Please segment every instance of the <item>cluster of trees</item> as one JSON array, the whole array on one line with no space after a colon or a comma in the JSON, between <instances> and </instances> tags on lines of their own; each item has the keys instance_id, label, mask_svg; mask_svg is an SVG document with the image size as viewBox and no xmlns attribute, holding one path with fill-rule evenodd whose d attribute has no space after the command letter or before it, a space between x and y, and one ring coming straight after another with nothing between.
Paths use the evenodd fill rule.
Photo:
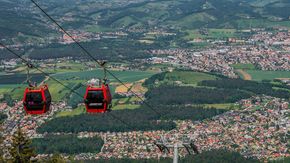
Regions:
<instances>
[{"instance_id":1,"label":"cluster of trees","mask_svg":"<svg viewBox=\"0 0 290 163\"><path fill-rule=\"evenodd\" d=\"M216 78L228 78L224 76L223 75L210 72L197 72L190 70L183 69L185 70L183 70L175 70L172 72L164 72L152 75L150 78L146 79L143 85L149 88L158 87L156 86L165 85L176 85L175 82L176 81L180 81L184 84L191 84L196 82L198 82L193 80L203 80L204 78L208 79L209 77ZM198 76L195 75L198 74Z\"/></svg>"},{"instance_id":2,"label":"cluster of trees","mask_svg":"<svg viewBox=\"0 0 290 163\"><path fill-rule=\"evenodd\" d=\"M275 89L272 87L277 86L267 82L262 82L248 81L240 79L229 79L223 78L225 79L213 80L206 80L199 83L200 86L214 87L219 88L235 90L243 90L254 93L255 94L263 94L275 97L282 98L286 98L286 99L290 98L290 95L289 90ZM282 85L282 88L287 89L287 87L283 87Z\"/></svg>"},{"instance_id":3,"label":"cluster of trees","mask_svg":"<svg viewBox=\"0 0 290 163\"><path fill-rule=\"evenodd\" d=\"M10 60L8 59L16 58L16 56L12 54L8 51L5 49L0 49L0 60ZM14 52L16 52L18 54L23 53L23 52L19 50L15 50ZM1 28L0 31L0 33L2 36L1 32ZM3 69L2 67L1 69Z\"/></svg>"},{"instance_id":4,"label":"cluster of trees","mask_svg":"<svg viewBox=\"0 0 290 163\"><path fill-rule=\"evenodd\" d=\"M171 122L156 122L157 116L154 112L148 110L144 110L144 108L141 112L139 108L135 110L131 110L117 111L110 113L99 115L84 114L76 116L70 117L61 117L53 119L45 124L38 128L37 131L41 133L48 132L71 132L76 133L84 131L105 132L109 131L122 132L136 130L146 131L149 130L170 130L176 127L175 123Z\"/></svg>"},{"instance_id":5,"label":"cluster of trees","mask_svg":"<svg viewBox=\"0 0 290 163\"><path fill-rule=\"evenodd\" d=\"M225 103L231 103L235 102L244 98L248 98L252 95L251 94L246 92L237 90L229 89L219 89L203 88L199 88L187 86L176 86L165 85L155 88L152 89L145 94L145 95L149 102L150 103L154 105L169 105L192 104L202 104Z\"/></svg>"},{"instance_id":6,"label":"cluster of trees","mask_svg":"<svg viewBox=\"0 0 290 163\"><path fill-rule=\"evenodd\" d=\"M73 154L77 151L77 153L84 152L92 152L91 150L95 150L93 152L99 152L103 142L100 138L89 138L85 140L90 142L90 144L87 142L79 142L83 139L78 140L77 137L72 135L60 136L50 136L45 138L39 139L34 139L33 142L18 128L18 129L12 137L12 146L8 149L11 156L10 160L3 158L3 148L0 149L0 162L27 163L33 162L60 163L64 163L68 161L73 162L82 162L91 163L95 162L104 163L153 163L157 162L164 163L170 162L173 160L170 158L161 158L160 160L152 159L132 159L128 158L120 159L115 158L109 159L90 160L76 161L71 158L67 159L63 158L58 152L62 153L66 153ZM260 163L260 161L254 158L247 158L243 157L240 153L231 151L224 149L214 149L209 151L205 151L197 155L188 155L185 157L179 158L179 162L185 163L190 162L197 163L201 162L206 163L233 163L231 162L240 163ZM40 159L35 159L36 153L34 146L35 146L38 151L40 147L44 149L40 149L37 153L54 153L52 157ZM269 161L275 163L284 162L288 162L289 158L288 157L277 160L271 160ZM3 141L3 136L1 131L0 134L0 145ZM60 143L65 146L60 148L56 148L53 146L58 146L59 142ZM71 148L76 149L71 152L66 152L71 150ZM66 146L67 149L60 150ZM52 152L47 152L50 150ZM91 148L89 151L88 148ZM0 130L2 130L1 126ZM77 145L79 149L77 149ZM39 141L36 143L34 142Z\"/></svg>"},{"instance_id":7,"label":"cluster of trees","mask_svg":"<svg viewBox=\"0 0 290 163\"><path fill-rule=\"evenodd\" d=\"M26 81L27 79L27 75L25 74L14 74L10 75L0 75L0 84L20 84ZM40 74L31 74L30 77L31 77L31 81L34 81L39 83L40 82L44 80L45 76L46 75Z\"/></svg>"},{"instance_id":8,"label":"cluster of trees","mask_svg":"<svg viewBox=\"0 0 290 163\"><path fill-rule=\"evenodd\" d=\"M9 152L11 156L11 158L10 160L6 160L7 162L20 163L27 163L31 162L31 159L36 156L35 150L34 149L31 145L31 140L24 134L20 128L18 128L16 132L14 134L12 138L12 143L10 149L9 147Z\"/></svg>"},{"instance_id":9,"label":"cluster of trees","mask_svg":"<svg viewBox=\"0 0 290 163\"><path fill-rule=\"evenodd\" d=\"M72 154L85 153L96 153L100 152L101 148L104 143L102 139L99 137L88 138L84 138L80 139L75 135L51 135L43 138L39 138L33 139L32 144L33 147L35 147L37 153L42 154L48 154L55 153L56 151L60 153Z\"/></svg>"},{"instance_id":10,"label":"cluster of trees","mask_svg":"<svg viewBox=\"0 0 290 163\"><path fill-rule=\"evenodd\" d=\"M240 153L236 152L232 152L225 149L214 149L216 150L207 151L193 157L186 157L180 161L185 163L188 162L192 162L201 163L199 162L206 163L257 163L261 162L256 159L252 158L247 158L243 157Z\"/></svg>"},{"instance_id":11,"label":"cluster of trees","mask_svg":"<svg viewBox=\"0 0 290 163\"><path fill-rule=\"evenodd\" d=\"M121 39L104 39L100 41L94 41L82 43L85 48L89 50L94 57L101 60L119 61L128 60L133 60L143 58L147 58L153 56L148 53L144 52L146 50L154 48L154 46L145 45L138 42L139 41L123 38ZM76 44L62 45L64 44L50 44L50 45L33 49L29 55L33 59L40 59L59 58L63 57L84 58L88 58L88 56L83 54L80 48L78 48Z\"/></svg>"},{"instance_id":12,"label":"cluster of trees","mask_svg":"<svg viewBox=\"0 0 290 163\"><path fill-rule=\"evenodd\" d=\"M273 85L271 86L279 88L286 89L290 90L290 85L287 85L287 84L280 81L281 80L274 79L273 82L275 82L271 84Z\"/></svg>"},{"instance_id":13,"label":"cluster of trees","mask_svg":"<svg viewBox=\"0 0 290 163\"><path fill-rule=\"evenodd\" d=\"M252 158L247 158L243 157L240 153L236 152L232 152L224 149L214 149L216 150L205 151L198 155L189 155L183 158L179 158L179 162L184 163L260 163L260 161ZM165 163L172 162L172 158L161 158L160 160L152 159L132 159L126 158L124 159L113 159L107 160L109 159L103 159L97 160L98 163L157 163L155 162L161 163ZM92 163L97 161L96 160L92 160L90 161L83 161L87 163Z\"/></svg>"},{"instance_id":14,"label":"cluster of trees","mask_svg":"<svg viewBox=\"0 0 290 163\"><path fill-rule=\"evenodd\" d=\"M176 127L176 124L171 120L182 120L189 119L194 121L209 118L227 111L222 109L209 108L205 108L201 106L187 106L181 105L173 106L161 105L157 105L153 107L154 111L146 106L142 106L140 109L131 110L113 111L113 112L100 115L96 115L84 114L76 116L70 117L61 117L53 119L44 124L36 130L41 133L48 132L48 133L57 132L69 132L76 133L84 131L104 132L109 131L116 132L120 132L136 130L144 131L153 130L170 130ZM128 125L120 122L122 121L128 124Z\"/></svg>"},{"instance_id":15,"label":"cluster of trees","mask_svg":"<svg viewBox=\"0 0 290 163\"><path fill-rule=\"evenodd\" d=\"M34 139L33 142L18 128L12 138L12 147L8 149L11 156L10 160L3 158L3 152L0 148L0 162L27 163L33 162L60 163L64 163L68 161L73 162L80 162L80 160L76 161L71 158L65 159L57 153L65 153L72 154L84 152L99 152L103 142L100 138L93 138L79 139L75 136L71 135L61 136L51 136L39 139ZM185 157L179 159L179 161L185 163L190 162L197 163L201 162L206 163L233 163L231 162L240 163L257 163L261 162L252 158L247 158L243 157L240 153L236 152L229 151L225 149L213 149L215 150L205 151L200 154L192 156L193 155L188 155ZM170 158L161 158L160 160L152 159L131 159L127 158L121 159L113 158L111 159L87 160L81 161L82 162L91 163L95 162L104 163L153 163L157 162L164 163L170 162L173 160ZM36 150L38 154L39 153L54 153L52 157L48 158L38 159L35 158L36 154ZM4 141L0 131L0 144Z\"/></svg>"},{"instance_id":16,"label":"cluster of trees","mask_svg":"<svg viewBox=\"0 0 290 163\"><path fill-rule=\"evenodd\" d=\"M2 113L0 113L0 125L7 117L7 115Z\"/></svg>"},{"instance_id":17,"label":"cluster of trees","mask_svg":"<svg viewBox=\"0 0 290 163\"><path fill-rule=\"evenodd\" d=\"M12 142L11 146L8 150L8 151L11 156L11 158L5 158L3 157L4 153L3 148L0 148L0 163L28 163L35 162L44 163L42 162L49 163L65 163L68 161L65 159L60 155L54 152L53 156L49 158L39 159L35 159L36 154L35 149L32 145L32 141L28 138L26 134L25 135L19 127L16 132L13 134L12 138ZM3 128L0 125L0 145L2 144L4 139L2 133ZM54 144L60 143L58 142L54 142ZM50 144L50 146L54 146L52 145Z\"/></svg>"},{"instance_id":18,"label":"cluster of trees","mask_svg":"<svg viewBox=\"0 0 290 163\"><path fill-rule=\"evenodd\" d=\"M143 85L150 88L151 87L152 87L156 84L154 83L160 81L164 80L165 76L166 76L167 72L163 72L161 73L155 74L149 78L145 80L144 84Z\"/></svg>"},{"instance_id":19,"label":"cluster of trees","mask_svg":"<svg viewBox=\"0 0 290 163\"><path fill-rule=\"evenodd\" d=\"M2 99L1 97L0 102L6 102L9 107L10 105L10 107L14 105L14 100L13 100L11 95L7 93L4 93ZM13 90L12 91L13 93Z\"/></svg>"}]
</instances>

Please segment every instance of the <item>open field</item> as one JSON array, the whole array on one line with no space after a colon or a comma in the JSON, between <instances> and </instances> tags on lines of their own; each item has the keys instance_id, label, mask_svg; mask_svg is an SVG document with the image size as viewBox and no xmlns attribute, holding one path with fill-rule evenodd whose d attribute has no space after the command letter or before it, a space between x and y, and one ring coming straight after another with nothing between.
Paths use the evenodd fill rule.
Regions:
<instances>
[{"instance_id":1,"label":"open field","mask_svg":"<svg viewBox=\"0 0 290 163\"><path fill-rule=\"evenodd\" d=\"M48 81L47 83L49 87L49 90L52 96L52 100L55 101L63 101L66 99L64 99L66 95L70 93L70 90L67 89L62 85L52 80ZM74 84L73 82L62 81L60 81L68 87L71 88L75 85Z\"/></svg>"},{"instance_id":2,"label":"open field","mask_svg":"<svg viewBox=\"0 0 290 163\"><path fill-rule=\"evenodd\" d=\"M278 78L290 78L290 71L270 71L254 70L246 70L246 72L252 76L252 80L258 81L267 80L272 80Z\"/></svg>"},{"instance_id":3,"label":"open field","mask_svg":"<svg viewBox=\"0 0 290 163\"><path fill-rule=\"evenodd\" d=\"M15 89L17 89L21 87L21 85L15 84L1 84L0 87L0 94L8 93L14 90Z\"/></svg>"},{"instance_id":4,"label":"open field","mask_svg":"<svg viewBox=\"0 0 290 163\"><path fill-rule=\"evenodd\" d=\"M23 95L26 85L14 84L6 84L2 85L1 83L0 88L0 95L6 94L10 94L12 98L12 99L17 100L21 100L23 97Z\"/></svg>"},{"instance_id":5,"label":"open field","mask_svg":"<svg viewBox=\"0 0 290 163\"><path fill-rule=\"evenodd\" d=\"M137 82L129 83L125 83L126 86L122 85L119 85L117 88L116 86L115 93L127 93L128 91L132 91L136 93L143 93L147 92L147 88L143 87L143 84L145 80L146 79L138 81Z\"/></svg>"},{"instance_id":6,"label":"open field","mask_svg":"<svg viewBox=\"0 0 290 163\"><path fill-rule=\"evenodd\" d=\"M75 90L77 92L82 95L85 93L85 86L84 86L87 80L92 79L90 78L102 77L103 71L101 70L95 70L95 71L73 72L55 74L53 76L59 79L69 87L72 88L76 87L78 84L82 83L83 85L79 88ZM53 100L56 101L68 100L68 104L74 107L76 107L78 103L82 102L83 101L82 97L79 97L79 95L73 94L68 90L59 84L49 80L51 93L53 97ZM119 77L122 82L129 83L128 87L131 87L135 81L138 81L142 79L147 78L154 74L153 72L131 71L113 71L114 74ZM110 88L113 96L116 91L127 92L128 90L113 79L111 77L111 83L112 83ZM130 83L133 82L132 84Z\"/></svg>"},{"instance_id":7,"label":"open field","mask_svg":"<svg viewBox=\"0 0 290 163\"><path fill-rule=\"evenodd\" d=\"M214 80L218 78L216 76L204 73L191 71L172 71L174 72L170 72L165 75L165 80L172 81L180 81L185 84L188 84L195 85L200 82L204 80Z\"/></svg>"},{"instance_id":8,"label":"open field","mask_svg":"<svg viewBox=\"0 0 290 163\"><path fill-rule=\"evenodd\" d=\"M147 40L143 39L141 40L137 40L141 43L149 44L153 44L155 42L151 40Z\"/></svg>"},{"instance_id":9,"label":"open field","mask_svg":"<svg viewBox=\"0 0 290 163\"><path fill-rule=\"evenodd\" d=\"M238 109L239 107L240 106L233 104L235 103L225 103L223 104L205 104L202 106L209 107L213 107L219 109Z\"/></svg>"},{"instance_id":10,"label":"open field","mask_svg":"<svg viewBox=\"0 0 290 163\"><path fill-rule=\"evenodd\" d=\"M131 88L133 84L132 83L128 83L126 84L124 85L126 86L122 85L118 86L115 91L115 93L124 93L128 92L130 88Z\"/></svg>"},{"instance_id":11,"label":"open field","mask_svg":"<svg viewBox=\"0 0 290 163\"><path fill-rule=\"evenodd\" d=\"M130 98L126 97L127 98L121 98L114 100L113 101L114 106L121 105L123 105L129 102Z\"/></svg>"},{"instance_id":12,"label":"open field","mask_svg":"<svg viewBox=\"0 0 290 163\"><path fill-rule=\"evenodd\" d=\"M11 94L13 99L18 100L22 99L23 94L26 84L16 84L23 82L26 78L26 74L17 74L13 75L5 76L7 75L0 76L0 79L3 79L0 85L0 94L7 93ZM96 70L94 71L72 72L64 72L51 75L60 80L62 83L70 88L72 88L78 84L81 83L85 84L86 81L92 78L103 77L103 70ZM71 92L62 85L50 79L46 82L49 86L49 89L52 95L52 100L56 102L61 101L72 98L76 98L76 94L71 96ZM150 77L155 73L147 71L146 72L140 71L112 71L117 77L124 82L133 82ZM35 74L33 79L35 79L39 84L44 78L44 76L40 76L37 74ZM115 84L111 86L112 93L114 94L115 90L115 86L121 85L111 78L111 82L115 82ZM77 90L81 94L85 94L81 90ZM77 95L77 99L81 99Z\"/></svg>"},{"instance_id":13,"label":"open field","mask_svg":"<svg viewBox=\"0 0 290 163\"><path fill-rule=\"evenodd\" d=\"M184 84L189 85L196 87L198 82L205 80L214 80L218 78L214 75L199 72L187 71L173 71L172 73L168 72L165 76L164 81L182 81ZM123 98L113 99L112 103L113 105L112 110L121 110L130 109L128 110L134 109L138 109L142 106L135 104L131 103L134 102L139 101L139 99L133 96L134 97L129 97ZM60 112L55 116L58 117L72 116L79 115L85 113L85 108L84 106L80 106L75 109L71 110L65 110ZM219 104L202 104L205 108L209 108L214 107L218 109L238 109L238 105L237 107L234 103L223 103ZM136 82L127 83L128 87L135 92L140 92L140 91L144 93L147 92L147 88L143 87L142 82L143 84L144 80L134 81ZM112 90L112 92L128 92L127 88L117 85L116 90ZM69 99L72 99L80 102L83 100L78 97L79 96L72 94ZM80 89L78 89L77 92L82 93ZM78 81L82 81L80 80L75 80ZM69 84L69 82L66 83ZM56 86L58 85L53 85ZM198 105L193 105L196 106Z\"/></svg>"},{"instance_id":14,"label":"open field","mask_svg":"<svg viewBox=\"0 0 290 163\"><path fill-rule=\"evenodd\" d=\"M241 69L239 69L235 71L239 74L240 77L241 75L242 79L247 80L252 80L252 76L245 71Z\"/></svg>"},{"instance_id":15,"label":"open field","mask_svg":"<svg viewBox=\"0 0 290 163\"><path fill-rule=\"evenodd\" d=\"M79 106L78 108L71 110L65 110L60 112L55 115L55 117L59 117L72 116L79 115L85 113L85 107L83 106Z\"/></svg>"},{"instance_id":16,"label":"open field","mask_svg":"<svg viewBox=\"0 0 290 163\"><path fill-rule=\"evenodd\" d=\"M194 29L190 30L186 30L187 35L183 38L185 39L188 40L198 39L197 38L205 39L212 38L219 39L224 38L235 37L237 34L235 29L208 29L208 34L206 35L202 35L197 29Z\"/></svg>"},{"instance_id":17,"label":"open field","mask_svg":"<svg viewBox=\"0 0 290 163\"><path fill-rule=\"evenodd\" d=\"M290 71L265 71L256 69L256 67L252 64L232 64L234 65L230 65L235 69L236 69L237 74L243 79L246 80L263 81L261 80L271 80L279 78L290 78Z\"/></svg>"},{"instance_id":18,"label":"open field","mask_svg":"<svg viewBox=\"0 0 290 163\"><path fill-rule=\"evenodd\" d=\"M24 92L26 85L24 86L20 86L14 89L13 88L10 94L12 98L12 99L17 100L22 100L24 93Z\"/></svg>"},{"instance_id":19,"label":"open field","mask_svg":"<svg viewBox=\"0 0 290 163\"><path fill-rule=\"evenodd\" d=\"M66 110L59 112L54 116L56 117L61 117L70 116L74 116L82 114L86 114L85 106L80 106L75 109L70 110ZM122 105L113 105L112 110L117 110L132 109L136 109L140 107L140 105L133 105L129 104L126 104Z\"/></svg>"},{"instance_id":20,"label":"open field","mask_svg":"<svg viewBox=\"0 0 290 163\"><path fill-rule=\"evenodd\" d=\"M25 74L12 74L8 75L1 75L0 78L0 84L23 84L21 83L25 84L27 79L27 75ZM32 81L34 81L38 83L40 83L43 79L44 81L45 76L42 74L31 74L30 76Z\"/></svg>"},{"instance_id":21,"label":"open field","mask_svg":"<svg viewBox=\"0 0 290 163\"><path fill-rule=\"evenodd\" d=\"M86 80L84 81L94 78L103 78L103 70L97 69L99 70L88 71L76 72L60 73L52 75L52 76L62 80ZM151 76L156 73L155 72L143 71L111 71L114 75L124 82L132 82L140 80ZM109 78L111 82L116 82L116 81L113 77L108 74L108 78Z\"/></svg>"},{"instance_id":22,"label":"open field","mask_svg":"<svg viewBox=\"0 0 290 163\"><path fill-rule=\"evenodd\" d=\"M131 89L131 91L135 92L139 92L143 93L147 92L148 89L144 87L143 87L142 83L143 85L144 79L143 81L139 81L135 83L134 84Z\"/></svg>"},{"instance_id":23,"label":"open field","mask_svg":"<svg viewBox=\"0 0 290 163\"><path fill-rule=\"evenodd\" d=\"M112 107L112 110L117 110L132 109L136 109L140 107L140 105L126 104L122 105L116 105Z\"/></svg>"}]
</instances>

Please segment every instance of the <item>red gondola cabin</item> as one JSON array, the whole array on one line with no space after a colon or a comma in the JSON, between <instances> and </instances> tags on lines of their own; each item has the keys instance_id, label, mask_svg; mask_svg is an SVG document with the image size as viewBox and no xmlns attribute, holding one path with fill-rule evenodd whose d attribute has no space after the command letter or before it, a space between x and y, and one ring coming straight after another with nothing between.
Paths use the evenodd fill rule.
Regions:
<instances>
[{"instance_id":1,"label":"red gondola cabin","mask_svg":"<svg viewBox=\"0 0 290 163\"><path fill-rule=\"evenodd\" d=\"M50 106L51 102L51 96L47 85L43 85L39 87L28 87L25 89L24 96L23 100L24 108L27 114L43 114L49 111Z\"/></svg>"},{"instance_id":2,"label":"red gondola cabin","mask_svg":"<svg viewBox=\"0 0 290 163\"><path fill-rule=\"evenodd\" d=\"M84 98L84 100L87 112L90 113L102 113L107 112L111 104L112 99L110 91L108 84L102 84L102 86L100 87L95 87L91 85L87 86L86 92Z\"/></svg>"}]
</instances>

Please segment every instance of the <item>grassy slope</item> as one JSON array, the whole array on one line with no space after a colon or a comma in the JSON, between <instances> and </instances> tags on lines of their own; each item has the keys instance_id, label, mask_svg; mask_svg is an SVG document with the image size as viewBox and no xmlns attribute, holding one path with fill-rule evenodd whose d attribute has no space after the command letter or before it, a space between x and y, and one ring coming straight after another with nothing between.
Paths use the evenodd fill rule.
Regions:
<instances>
[{"instance_id":1,"label":"grassy slope","mask_svg":"<svg viewBox=\"0 0 290 163\"><path fill-rule=\"evenodd\" d=\"M70 111L64 111L57 113L55 117L59 117L72 116L79 115L85 113L85 107L83 106L79 106L79 107Z\"/></svg>"},{"instance_id":2,"label":"grassy slope","mask_svg":"<svg viewBox=\"0 0 290 163\"><path fill-rule=\"evenodd\" d=\"M171 72L170 74L170 72L166 74L165 79L166 82L181 81L186 85L194 86L194 88L197 84L198 83L204 80L216 80L218 77L208 74L199 72L187 71L175 71ZM235 109L240 108L232 103L225 103L223 104L205 104L202 106L209 107L214 107L220 109Z\"/></svg>"},{"instance_id":3,"label":"grassy slope","mask_svg":"<svg viewBox=\"0 0 290 163\"><path fill-rule=\"evenodd\" d=\"M73 85L82 82L83 84L86 80L84 79L89 79L97 76L101 78L102 72L101 70L97 70L93 71L79 72L74 72L55 74L54 77L63 80L61 81L70 87L73 87ZM147 78L154 74L154 72L132 71L113 71L114 74L121 80L126 83L129 82L135 82L145 78ZM65 95L69 93L69 90L67 90L62 86L52 81L50 81L50 91L53 97L53 100L56 101L64 100L67 96ZM70 111L66 111L60 112L56 115L57 117L62 116L72 116L81 114L85 112L83 107L79 107ZM135 105L126 104L122 105L113 105L113 110L132 109L138 108L139 106L140 105ZM68 98L81 101L82 100L78 95L72 94L73 95ZM114 96L115 89L116 87L112 85L111 87L111 91ZM84 92L84 90L75 90L81 94L85 93ZM115 80L111 78L111 81L116 82ZM59 93L60 90L64 90L60 92ZM74 78L77 77L77 79Z\"/></svg>"},{"instance_id":4,"label":"grassy slope","mask_svg":"<svg viewBox=\"0 0 290 163\"><path fill-rule=\"evenodd\" d=\"M251 75L253 80L259 81L266 80L272 80L276 78L290 78L290 71L269 71L253 70L247 70L245 71Z\"/></svg>"},{"instance_id":5,"label":"grassy slope","mask_svg":"<svg viewBox=\"0 0 290 163\"><path fill-rule=\"evenodd\" d=\"M52 75L54 77L60 80L62 83L71 88L75 85L79 83L84 83L92 78L100 78L103 76L103 72L101 70L77 72L65 72L58 70L56 71L61 73L59 73ZM134 71L112 71L120 80L126 83L127 82L132 82L139 81L139 80L147 78L154 74L154 72ZM52 80L50 80L46 82L49 86L49 89L52 95L53 101L62 101L70 91L60 84ZM0 93L11 93L13 99L17 99L18 100L22 99L24 88L25 90L26 84L21 85L13 84L2 84L4 85L0 85ZM118 82L115 80L109 76L111 82ZM112 87L112 88L114 92L114 87Z\"/></svg>"},{"instance_id":6,"label":"grassy slope","mask_svg":"<svg viewBox=\"0 0 290 163\"><path fill-rule=\"evenodd\" d=\"M278 78L290 78L290 71L265 71L256 69L254 65L252 64L233 64L235 65L230 65L235 69L240 69L244 71L250 75L251 76L251 80L259 81L266 80L272 80ZM236 73L240 76L242 77L244 76L240 73Z\"/></svg>"},{"instance_id":7,"label":"grassy slope","mask_svg":"<svg viewBox=\"0 0 290 163\"><path fill-rule=\"evenodd\" d=\"M75 72L61 73L53 75L55 77L62 80L72 80L70 79L76 80L74 79L81 80L88 80L92 78L103 78L103 71L101 70L95 70L91 71ZM137 81L142 79L147 78L156 73L152 72L136 71L110 71L121 80L125 82L132 82ZM108 79L109 78L111 82L117 82L112 76L108 75Z\"/></svg>"},{"instance_id":8,"label":"grassy slope","mask_svg":"<svg viewBox=\"0 0 290 163\"><path fill-rule=\"evenodd\" d=\"M236 109L241 108L239 106L232 103L226 103L222 104L206 104L203 106L209 107L213 107L219 109Z\"/></svg>"},{"instance_id":9,"label":"grassy slope","mask_svg":"<svg viewBox=\"0 0 290 163\"><path fill-rule=\"evenodd\" d=\"M215 80L217 78L216 76L204 73L189 71L174 71L170 73L166 73L165 80L172 81L180 81L185 84L196 85L197 85L197 83L203 80Z\"/></svg>"},{"instance_id":10,"label":"grassy slope","mask_svg":"<svg viewBox=\"0 0 290 163\"><path fill-rule=\"evenodd\" d=\"M165 81L170 81L172 82L178 80L176 81L181 81L187 85L189 85L196 86L198 82L202 81L203 80L214 80L217 78L216 76L204 73L189 71L173 71L172 73L168 73L165 78L166 78ZM131 98L113 99L113 110L133 109L136 109L140 107L139 105L129 104L127 102L134 100L136 101L135 96ZM78 108L71 111L64 111L57 114L57 116L72 116L81 114L84 112L83 107L78 107ZM214 104L204 105L207 107L216 107L220 109L229 109L233 104L227 103L229 104ZM123 79L130 79L125 81L131 81L132 77L128 76L129 77L123 76ZM139 80L139 76L135 76L135 80ZM117 101L122 103L122 100L124 104L118 104L117 105ZM142 78L144 77L141 73ZM146 75L148 74L143 74Z\"/></svg>"}]
</instances>

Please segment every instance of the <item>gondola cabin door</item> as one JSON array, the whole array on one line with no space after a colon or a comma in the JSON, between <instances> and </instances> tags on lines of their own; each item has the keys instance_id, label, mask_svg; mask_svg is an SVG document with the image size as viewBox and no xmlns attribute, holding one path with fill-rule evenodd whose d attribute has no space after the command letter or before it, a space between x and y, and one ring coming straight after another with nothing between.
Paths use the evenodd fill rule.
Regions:
<instances>
[{"instance_id":1,"label":"gondola cabin door","mask_svg":"<svg viewBox=\"0 0 290 163\"><path fill-rule=\"evenodd\" d=\"M102 84L101 87L96 87L92 85L87 86L86 92L84 98L85 105L86 107L86 111L89 113L103 113L107 111L108 111L109 107L110 107L112 98L108 84Z\"/></svg>"},{"instance_id":2,"label":"gondola cabin door","mask_svg":"<svg viewBox=\"0 0 290 163\"><path fill-rule=\"evenodd\" d=\"M47 85L43 85L39 87L27 87L25 90L23 99L23 103L25 111L28 114L43 114L49 111L51 103L51 96Z\"/></svg>"}]
</instances>

